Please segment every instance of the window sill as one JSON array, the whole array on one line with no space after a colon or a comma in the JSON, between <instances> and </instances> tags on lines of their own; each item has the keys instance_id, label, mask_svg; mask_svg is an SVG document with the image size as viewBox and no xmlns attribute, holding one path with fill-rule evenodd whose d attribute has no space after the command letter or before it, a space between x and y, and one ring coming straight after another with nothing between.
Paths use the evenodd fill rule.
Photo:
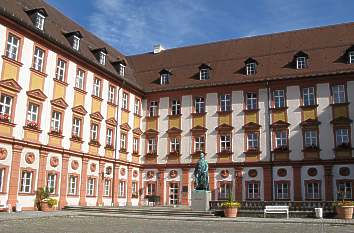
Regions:
<instances>
[{"instance_id":1,"label":"window sill","mask_svg":"<svg viewBox=\"0 0 354 233\"><path fill-rule=\"evenodd\" d=\"M171 152L167 154L167 157L181 157L181 156L180 152Z\"/></svg>"},{"instance_id":2,"label":"window sill","mask_svg":"<svg viewBox=\"0 0 354 233\"><path fill-rule=\"evenodd\" d=\"M233 154L233 152L231 151L220 151L222 152L218 152L217 155L220 156L229 156Z\"/></svg>"},{"instance_id":3,"label":"window sill","mask_svg":"<svg viewBox=\"0 0 354 233\"><path fill-rule=\"evenodd\" d=\"M4 55L2 55L3 60L5 60L17 66L22 67L23 65L24 64L16 60L10 58Z\"/></svg>"},{"instance_id":4,"label":"window sill","mask_svg":"<svg viewBox=\"0 0 354 233\"><path fill-rule=\"evenodd\" d=\"M320 148L316 147L307 147L303 149L302 152L319 152L322 150Z\"/></svg>"},{"instance_id":5,"label":"window sill","mask_svg":"<svg viewBox=\"0 0 354 233\"><path fill-rule=\"evenodd\" d=\"M113 107L117 107L117 105L115 103L107 101L107 105L109 105Z\"/></svg>"},{"instance_id":6,"label":"window sill","mask_svg":"<svg viewBox=\"0 0 354 233\"><path fill-rule=\"evenodd\" d=\"M82 144L83 142L82 138L76 137L72 137L71 136L70 141L80 143Z\"/></svg>"},{"instance_id":7,"label":"window sill","mask_svg":"<svg viewBox=\"0 0 354 233\"><path fill-rule=\"evenodd\" d=\"M91 95L92 98L97 100L101 102L104 100L100 97L95 95Z\"/></svg>"},{"instance_id":8,"label":"window sill","mask_svg":"<svg viewBox=\"0 0 354 233\"><path fill-rule=\"evenodd\" d=\"M1 124L12 127L15 127L17 125L15 124L10 121L5 121L1 120L0 123Z\"/></svg>"},{"instance_id":9,"label":"window sill","mask_svg":"<svg viewBox=\"0 0 354 233\"><path fill-rule=\"evenodd\" d=\"M346 106L350 104L349 102L346 102L342 103L331 103L330 106Z\"/></svg>"},{"instance_id":10,"label":"window sill","mask_svg":"<svg viewBox=\"0 0 354 233\"><path fill-rule=\"evenodd\" d=\"M194 117L204 116L208 113L206 112L202 112L204 113L192 113L190 114Z\"/></svg>"},{"instance_id":11,"label":"window sill","mask_svg":"<svg viewBox=\"0 0 354 233\"><path fill-rule=\"evenodd\" d=\"M90 146L99 147L102 145L97 141L94 141L92 140L88 143Z\"/></svg>"},{"instance_id":12,"label":"window sill","mask_svg":"<svg viewBox=\"0 0 354 233\"><path fill-rule=\"evenodd\" d=\"M249 155L261 154L260 153L262 152L258 149L253 149L255 150L248 150L244 152L244 154Z\"/></svg>"},{"instance_id":13,"label":"window sill","mask_svg":"<svg viewBox=\"0 0 354 233\"><path fill-rule=\"evenodd\" d=\"M86 195L86 198L96 198L98 196L96 195Z\"/></svg>"},{"instance_id":14,"label":"window sill","mask_svg":"<svg viewBox=\"0 0 354 233\"><path fill-rule=\"evenodd\" d=\"M74 90L82 94L86 95L88 93L82 89L78 88L79 87L74 87Z\"/></svg>"},{"instance_id":15,"label":"window sill","mask_svg":"<svg viewBox=\"0 0 354 233\"><path fill-rule=\"evenodd\" d=\"M155 115L157 116L147 116L144 118L149 119L155 119L159 118L159 115Z\"/></svg>"},{"instance_id":16,"label":"window sill","mask_svg":"<svg viewBox=\"0 0 354 233\"><path fill-rule=\"evenodd\" d=\"M134 116L140 118L143 116L140 114L134 113Z\"/></svg>"},{"instance_id":17,"label":"window sill","mask_svg":"<svg viewBox=\"0 0 354 233\"><path fill-rule=\"evenodd\" d=\"M39 75L43 77L47 77L48 75L45 73L41 71L39 71L35 69L32 67L31 66L30 71Z\"/></svg>"},{"instance_id":18,"label":"window sill","mask_svg":"<svg viewBox=\"0 0 354 233\"><path fill-rule=\"evenodd\" d=\"M128 154L129 152L125 149L120 149L119 152L120 153Z\"/></svg>"},{"instance_id":19,"label":"window sill","mask_svg":"<svg viewBox=\"0 0 354 233\"><path fill-rule=\"evenodd\" d=\"M107 150L113 151L116 149L114 147L110 145L106 145L104 148Z\"/></svg>"},{"instance_id":20,"label":"window sill","mask_svg":"<svg viewBox=\"0 0 354 233\"><path fill-rule=\"evenodd\" d=\"M60 138L64 138L64 136L60 133L53 131L51 132L49 132L48 135L53 137Z\"/></svg>"},{"instance_id":21,"label":"window sill","mask_svg":"<svg viewBox=\"0 0 354 233\"><path fill-rule=\"evenodd\" d=\"M138 152L134 152L133 151L132 156L136 157L140 157L139 153Z\"/></svg>"},{"instance_id":22,"label":"window sill","mask_svg":"<svg viewBox=\"0 0 354 233\"><path fill-rule=\"evenodd\" d=\"M75 194L67 194L67 197L74 197L72 198L76 197L79 197L81 195Z\"/></svg>"},{"instance_id":23,"label":"window sill","mask_svg":"<svg viewBox=\"0 0 354 233\"><path fill-rule=\"evenodd\" d=\"M229 111L217 111L217 114L220 115L225 115L230 114L234 111L231 110L227 110Z\"/></svg>"},{"instance_id":24,"label":"window sill","mask_svg":"<svg viewBox=\"0 0 354 233\"><path fill-rule=\"evenodd\" d=\"M59 80L55 78L53 78L54 82L58 83L65 86L69 86L67 85L69 84L64 81Z\"/></svg>"},{"instance_id":25,"label":"window sill","mask_svg":"<svg viewBox=\"0 0 354 233\"><path fill-rule=\"evenodd\" d=\"M261 109L257 108L255 109L244 109L243 112L246 113L255 113L259 111Z\"/></svg>"},{"instance_id":26,"label":"window sill","mask_svg":"<svg viewBox=\"0 0 354 233\"><path fill-rule=\"evenodd\" d=\"M23 129L26 130L38 133L41 133L43 131L38 128L34 128L27 126L23 126Z\"/></svg>"},{"instance_id":27,"label":"window sill","mask_svg":"<svg viewBox=\"0 0 354 233\"><path fill-rule=\"evenodd\" d=\"M121 111L128 113L132 112L131 111L127 109L123 108L121 108Z\"/></svg>"},{"instance_id":28,"label":"window sill","mask_svg":"<svg viewBox=\"0 0 354 233\"><path fill-rule=\"evenodd\" d=\"M313 109L317 108L319 105L317 104L313 105L309 105L305 106L303 105L299 106L300 108L304 110Z\"/></svg>"},{"instance_id":29,"label":"window sill","mask_svg":"<svg viewBox=\"0 0 354 233\"><path fill-rule=\"evenodd\" d=\"M159 156L157 154L147 153L145 156L145 157L150 158L156 158Z\"/></svg>"},{"instance_id":30,"label":"window sill","mask_svg":"<svg viewBox=\"0 0 354 233\"><path fill-rule=\"evenodd\" d=\"M27 193L19 192L18 195L21 196L31 196L36 195L35 192Z\"/></svg>"},{"instance_id":31,"label":"window sill","mask_svg":"<svg viewBox=\"0 0 354 233\"><path fill-rule=\"evenodd\" d=\"M286 106L284 107L273 107L268 110L272 111L283 111L288 109L288 107Z\"/></svg>"},{"instance_id":32,"label":"window sill","mask_svg":"<svg viewBox=\"0 0 354 233\"><path fill-rule=\"evenodd\" d=\"M168 118L179 118L183 115L182 114L178 114L172 115L174 114L170 114L169 113Z\"/></svg>"}]
</instances>

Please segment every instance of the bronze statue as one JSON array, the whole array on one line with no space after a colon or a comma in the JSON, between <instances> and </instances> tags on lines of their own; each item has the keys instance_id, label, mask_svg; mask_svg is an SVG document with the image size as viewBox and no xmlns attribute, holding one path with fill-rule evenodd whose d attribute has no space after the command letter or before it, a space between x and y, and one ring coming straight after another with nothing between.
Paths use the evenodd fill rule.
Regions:
<instances>
[{"instance_id":1,"label":"bronze statue","mask_svg":"<svg viewBox=\"0 0 354 233\"><path fill-rule=\"evenodd\" d=\"M205 190L209 191L209 186L208 167L208 163L205 159L205 154L202 152L201 151L200 158L197 163L196 167L194 171L195 183L195 190Z\"/></svg>"}]
</instances>

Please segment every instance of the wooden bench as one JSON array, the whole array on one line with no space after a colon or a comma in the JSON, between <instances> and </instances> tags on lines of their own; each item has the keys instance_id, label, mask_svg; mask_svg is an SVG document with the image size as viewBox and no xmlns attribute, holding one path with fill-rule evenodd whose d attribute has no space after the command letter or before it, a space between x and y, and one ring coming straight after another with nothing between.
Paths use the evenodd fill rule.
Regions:
<instances>
[{"instance_id":1,"label":"wooden bench","mask_svg":"<svg viewBox=\"0 0 354 233\"><path fill-rule=\"evenodd\" d=\"M265 218L267 213L278 214L286 214L288 219L289 217L289 206L265 206L264 213L264 218Z\"/></svg>"}]
</instances>

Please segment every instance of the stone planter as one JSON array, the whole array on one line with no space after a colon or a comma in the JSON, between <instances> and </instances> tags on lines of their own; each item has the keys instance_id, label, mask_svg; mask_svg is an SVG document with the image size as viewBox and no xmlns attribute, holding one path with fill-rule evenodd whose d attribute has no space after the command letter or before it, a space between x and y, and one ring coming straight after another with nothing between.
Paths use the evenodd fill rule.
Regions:
<instances>
[{"instance_id":1,"label":"stone planter","mask_svg":"<svg viewBox=\"0 0 354 233\"><path fill-rule=\"evenodd\" d=\"M51 212L55 210L55 206L49 207L48 202L42 201L41 200L40 205L41 211L46 212Z\"/></svg>"},{"instance_id":2,"label":"stone planter","mask_svg":"<svg viewBox=\"0 0 354 233\"><path fill-rule=\"evenodd\" d=\"M353 213L353 209L354 207L352 206L338 206L337 208L336 206L337 217L341 219L352 219Z\"/></svg>"},{"instance_id":3,"label":"stone planter","mask_svg":"<svg viewBox=\"0 0 354 233\"><path fill-rule=\"evenodd\" d=\"M234 207L236 208L224 208L224 217L231 218L236 218L237 216L237 214L238 208Z\"/></svg>"}]
</instances>

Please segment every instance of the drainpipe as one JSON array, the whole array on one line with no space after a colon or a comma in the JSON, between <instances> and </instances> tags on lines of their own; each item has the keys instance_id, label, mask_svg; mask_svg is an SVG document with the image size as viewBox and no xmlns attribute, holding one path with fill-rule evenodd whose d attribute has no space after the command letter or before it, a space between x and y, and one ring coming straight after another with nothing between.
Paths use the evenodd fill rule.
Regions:
<instances>
[{"instance_id":1,"label":"drainpipe","mask_svg":"<svg viewBox=\"0 0 354 233\"><path fill-rule=\"evenodd\" d=\"M267 111L265 115L265 123L267 128L268 126L267 136L268 140L266 140L266 144L267 148L270 158L270 165L271 173L270 171L271 189L271 200L273 200L273 178L273 158L271 150L271 144L272 136L271 138L270 115L270 106L269 108L270 102L269 104L270 96L270 92L269 81L266 82L267 94L267 101L266 99L267 104L266 107Z\"/></svg>"},{"instance_id":2,"label":"drainpipe","mask_svg":"<svg viewBox=\"0 0 354 233\"><path fill-rule=\"evenodd\" d=\"M120 91L124 85L125 83L124 79L123 82L121 86L120 85L117 94L117 102L116 100L117 105L116 118L118 123L119 111L120 111L119 109ZM115 145L114 156L114 160L116 160L117 156L117 148L119 144L118 143L118 125L116 126L115 135ZM113 169L113 180L111 186L112 184L112 205L114 202L114 186L116 174L115 175L116 169Z\"/></svg>"}]
</instances>

